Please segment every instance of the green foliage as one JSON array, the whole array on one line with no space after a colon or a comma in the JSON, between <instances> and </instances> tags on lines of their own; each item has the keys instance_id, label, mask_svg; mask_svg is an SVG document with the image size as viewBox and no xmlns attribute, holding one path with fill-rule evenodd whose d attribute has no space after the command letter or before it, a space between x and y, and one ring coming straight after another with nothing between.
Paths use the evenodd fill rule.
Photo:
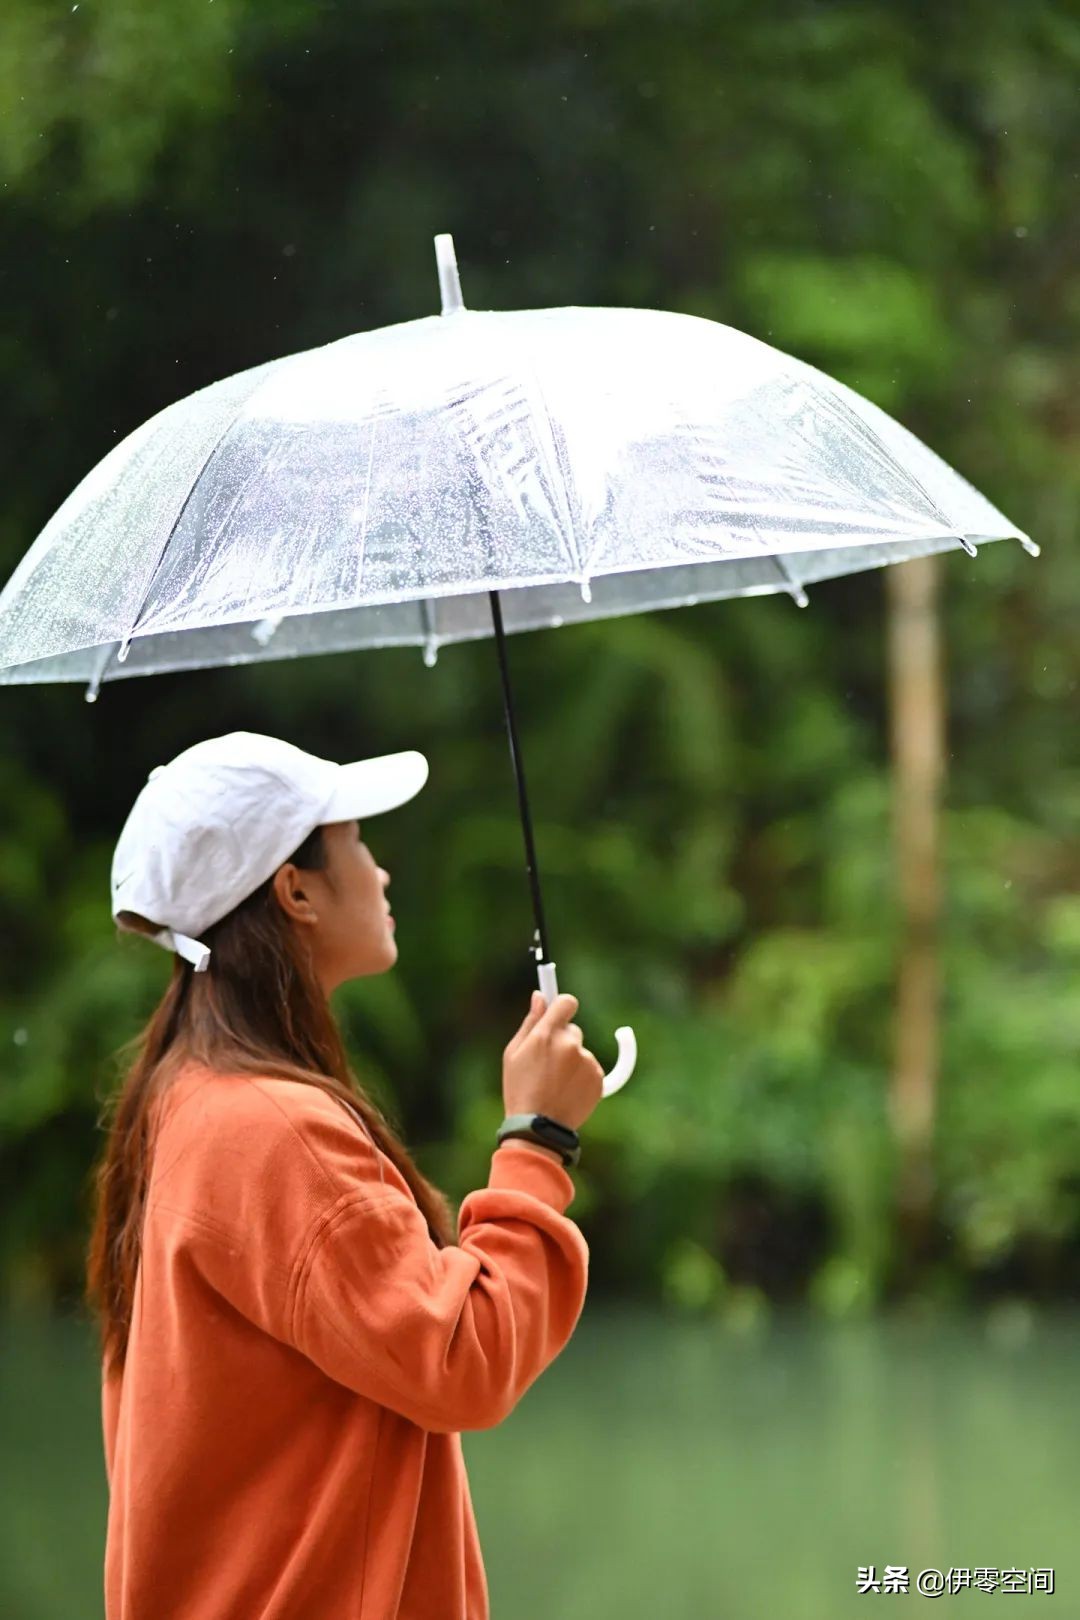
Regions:
<instances>
[{"instance_id":1,"label":"green foliage","mask_svg":"<svg viewBox=\"0 0 1080 1620\"><path fill-rule=\"evenodd\" d=\"M6 182L30 193L59 172L75 179L59 189L60 209L76 203L80 212L139 199L166 144L188 140L200 127L217 122L224 111L230 84L229 63L243 10L242 0L212 0L191 28L191 7L180 0L157 0L151 8L130 0L47 8L37 0L8 0L0 40L0 171Z\"/></svg>"},{"instance_id":2,"label":"green foliage","mask_svg":"<svg viewBox=\"0 0 1080 1620\"><path fill-rule=\"evenodd\" d=\"M686 310L740 326L845 379L906 421L1045 545L1038 565L1004 545L944 564L950 700L945 1043L936 1154L939 1262L951 1278L1056 1287L1080 1238L1077 970L1080 966L1080 787L1070 729L1080 671L1075 426L1080 290L1075 261L1080 19L1064 0L937 9L902 0L550 7L276 0L60 6L10 0L0 30L0 173L9 212L1 366L14 431L1 437L0 563L6 575L64 495L113 442L173 398L261 360L438 307L430 237L453 229L473 307L627 303ZM791 1290L838 1316L866 1310L889 1286L896 1260L893 1153L885 1108L896 956L880 575L822 585L804 614L784 598L719 604L518 637L510 645L560 983L579 994L588 1042L608 1063L616 1024L636 1024L641 1067L625 1092L590 1118L576 1204L600 1284L757 1328L778 1246L793 1250ZM400 1120L424 1167L458 1197L483 1180L500 1107L499 1056L531 989L527 892L493 654L483 643L445 650L433 672L412 652L375 653L115 683L90 710L74 688L6 688L0 703L0 869L5 951L0 996L0 1270L10 1290L49 1293L77 1287L98 1121L120 1048L152 1006L169 964L152 945L114 941L106 904L110 848L145 770L211 730L250 725L341 758L417 745L432 759L430 789L378 829L377 854L392 871L402 959L392 976L343 989L338 1007L365 1080ZM764 1208L786 1243L750 1240Z\"/></svg>"},{"instance_id":3,"label":"green foliage","mask_svg":"<svg viewBox=\"0 0 1080 1620\"><path fill-rule=\"evenodd\" d=\"M814 254L762 254L748 258L743 265L741 296L757 327L769 330L776 345L796 353L827 350L832 357L831 372L890 410L903 405L903 389L916 377L922 390L949 374L956 357L950 326L936 300L936 287L915 269L871 255L854 255L830 264Z\"/></svg>"}]
</instances>

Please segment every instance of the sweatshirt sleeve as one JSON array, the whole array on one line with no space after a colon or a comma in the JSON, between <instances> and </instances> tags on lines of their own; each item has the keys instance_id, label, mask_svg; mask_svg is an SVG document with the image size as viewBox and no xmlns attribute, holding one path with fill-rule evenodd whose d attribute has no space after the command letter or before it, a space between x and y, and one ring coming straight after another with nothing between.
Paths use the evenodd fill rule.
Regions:
<instances>
[{"instance_id":1,"label":"sweatshirt sleeve","mask_svg":"<svg viewBox=\"0 0 1080 1620\"><path fill-rule=\"evenodd\" d=\"M389 1407L427 1430L450 1432L487 1429L505 1419L529 1386L563 1349L581 1315L587 1284L588 1248L579 1228L563 1214L573 1197L573 1184L565 1168L519 1140L495 1148L486 1187L471 1192L460 1207L458 1245L440 1249L430 1239L424 1218L409 1193L392 1186L380 1193L345 1197L317 1223L297 1275L292 1308L296 1346L335 1380Z\"/></svg>"},{"instance_id":2,"label":"sweatshirt sleeve","mask_svg":"<svg viewBox=\"0 0 1080 1620\"><path fill-rule=\"evenodd\" d=\"M517 1139L492 1152L487 1185L468 1193L459 1211L457 1243L439 1249L405 1180L356 1117L318 1087L261 1079L200 1087L176 1111L156 1157L148 1218L172 1228L172 1237L211 1288L256 1325L302 1353L334 1380L429 1430L448 1432L488 1428L500 1422L566 1344L582 1312L587 1284L588 1248L580 1228L564 1213L574 1197L574 1182L561 1164Z\"/></svg>"}]
</instances>

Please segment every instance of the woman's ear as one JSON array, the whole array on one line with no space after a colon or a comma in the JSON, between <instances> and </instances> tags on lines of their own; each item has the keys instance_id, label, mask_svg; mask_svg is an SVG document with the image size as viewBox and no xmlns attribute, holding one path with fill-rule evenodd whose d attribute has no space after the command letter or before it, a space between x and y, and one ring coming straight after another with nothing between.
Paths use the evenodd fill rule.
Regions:
<instances>
[{"instance_id":1,"label":"woman's ear","mask_svg":"<svg viewBox=\"0 0 1080 1620\"><path fill-rule=\"evenodd\" d=\"M298 923L311 924L317 923L318 917L305 885L310 874L305 874L291 862L285 862L274 874L272 884L277 901L288 918Z\"/></svg>"}]
</instances>

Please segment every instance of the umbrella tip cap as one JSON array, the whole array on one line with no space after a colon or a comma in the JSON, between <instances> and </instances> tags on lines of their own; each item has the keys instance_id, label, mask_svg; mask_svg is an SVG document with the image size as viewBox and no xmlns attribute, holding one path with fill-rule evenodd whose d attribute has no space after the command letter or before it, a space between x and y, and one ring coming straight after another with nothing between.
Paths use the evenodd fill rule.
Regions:
<instances>
[{"instance_id":1,"label":"umbrella tip cap","mask_svg":"<svg viewBox=\"0 0 1080 1620\"><path fill-rule=\"evenodd\" d=\"M434 236L434 243L442 306L441 313L445 316L464 309L458 269L452 234L445 233Z\"/></svg>"}]
</instances>

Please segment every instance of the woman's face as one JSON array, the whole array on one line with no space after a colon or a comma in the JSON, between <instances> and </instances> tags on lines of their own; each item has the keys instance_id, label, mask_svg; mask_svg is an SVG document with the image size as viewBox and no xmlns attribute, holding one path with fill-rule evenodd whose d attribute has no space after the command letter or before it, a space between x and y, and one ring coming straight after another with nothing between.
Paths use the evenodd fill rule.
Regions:
<instances>
[{"instance_id":1,"label":"woman's face","mask_svg":"<svg viewBox=\"0 0 1080 1620\"><path fill-rule=\"evenodd\" d=\"M280 903L311 946L317 975L327 995L346 980L387 971L397 961L398 952L389 905L384 894L391 875L379 866L362 838L358 821L327 824L322 829L327 864L323 870L302 870L287 862L275 873L274 886Z\"/></svg>"}]
</instances>

